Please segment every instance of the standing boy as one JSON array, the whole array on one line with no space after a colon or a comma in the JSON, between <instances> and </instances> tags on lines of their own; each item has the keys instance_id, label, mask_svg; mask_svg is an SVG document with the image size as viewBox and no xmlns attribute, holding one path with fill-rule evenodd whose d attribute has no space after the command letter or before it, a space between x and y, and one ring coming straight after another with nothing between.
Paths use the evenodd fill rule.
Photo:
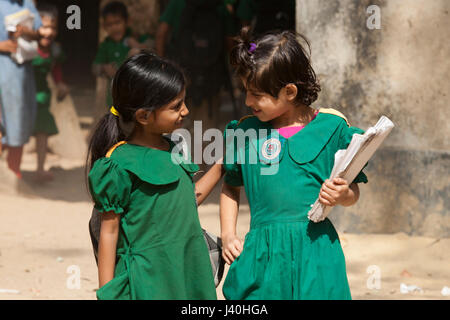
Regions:
<instances>
[{"instance_id":1,"label":"standing boy","mask_svg":"<svg viewBox=\"0 0 450 320\"><path fill-rule=\"evenodd\" d=\"M96 76L103 76L111 80L120 65L130 56L145 48L145 45L136 40L128 26L129 18L127 8L122 2L114 1L106 5L102 10L103 26L108 36L100 45L93 66L93 71ZM112 103L110 88L108 85L107 94L107 105L111 107Z\"/></svg>"}]
</instances>

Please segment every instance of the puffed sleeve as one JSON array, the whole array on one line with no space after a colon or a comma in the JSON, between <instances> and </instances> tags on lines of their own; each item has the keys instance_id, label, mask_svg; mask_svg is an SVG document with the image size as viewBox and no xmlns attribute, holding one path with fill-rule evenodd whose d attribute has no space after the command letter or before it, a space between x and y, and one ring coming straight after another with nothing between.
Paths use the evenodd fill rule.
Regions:
<instances>
[{"instance_id":1,"label":"puffed sleeve","mask_svg":"<svg viewBox=\"0 0 450 320\"><path fill-rule=\"evenodd\" d=\"M224 179L226 183L232 186L242 186L243 182L241 166L238 162L238 158L237 145L236 140L234 136L234 132L237 128L238 124L238 121L234 120L227 124L225 129L224 136L225 150L224 163L223 165L226 172L225 179Z\"/></svg>"},{"instance_id":2,"label":"puffed sleeve","mask_svg":"<svg viewBox=\"0 0 450 320\"><path fill-rule=\"evenodd\" d=\"M340 142L340 149L347 149L347 148L351 141L353 136L353 134L364 134L364 132L362 129L355 127L351 127L345 126L341 133ZM354 180L353 183L367 183L368 179L362 169L361 171ZM366 164L363 169L367 166L367 162Z\"/></svg>"},{"instance_id":3,"label":"puffed sleeve","mask_svg":"<svg viewBox=\"0 0 450 320\"><path fill-rule=\"evenodd\" d=\"M89 174L89 186L90 192L95 204L95 208L100 212L107 212L112 211L117 214L121 214L125 211L129 204L131 188L131 180L128 172L120 167L111 158L101 158L94 163L94 165Z\"/></svg>"}]
</instances>

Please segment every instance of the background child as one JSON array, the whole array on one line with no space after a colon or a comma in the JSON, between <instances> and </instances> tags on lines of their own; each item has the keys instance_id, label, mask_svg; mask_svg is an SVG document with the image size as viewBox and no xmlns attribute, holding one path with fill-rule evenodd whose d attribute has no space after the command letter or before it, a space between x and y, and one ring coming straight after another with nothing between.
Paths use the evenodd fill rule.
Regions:
<instances>
[{"instance_id":1,"label":"background child","mask_svg":"<svg viewBox=\"0 0 450 320\"><path fill-rule=\"evenodd\" d=\"M207 248L199 221L197 207L211 191L222 175L222 165L216 164L194 186L192 177L199 167L183 159L174 143L163 135L181 127L184 119L189 112L184 102L186 85L184 75L173 64L150 53L144 52L128 59L118 70L113 80L112 90L114 106L99 122L90 142L88 162L90 192L95 203L95 208L102 213L98 258L98 264L100 288L97 292L98 299L216 299L215 286Z\"/></svg>"},{"instance_id":2,"label":"background child","mask_svg":"<svg viewBox=\"0 0 450 320\"><path fill-rule=\"evenodd\" d=\"M318 196L323 204L330 206L340 205L347 206L354 204L359 196L358 182L368 182L362 171L352 183L341 179L327 181L333 167L335 151L346 148L354 133L362 133L360 129L349 126L344 116L333 109L314 110L309 106L317 99L320 88L305 50L296 39L296 35L288 31L266 35L251 42L248 29L243 29L239 43L231 52L231 63L235 65L247 91L246 104L256 116L229 123L227 128L249 130L268 129L268 136L258 138L258 142L249 142L246 138L246 146L234 145L233 141L227 144L227 152L234 150L231 161L225 156L224 165L227 172L221 196L221 228L223 244L223 256L228 263L232 263L223 286L224 296L228 299L351 299L346 273L344 257L338 236L329 219L313 224L306 215ZM239 201L239 189L243 184L249 201L251 216L251 225L244 244L236 235L236 224ZM259 159L255 164L242 161L253 158ZM277 168L270 174L260 174L270 168ZM248 147L252 143L256 144L256 148Z\"/></svg>"},{"instance_id":3,"label":"background child","mask_svg":"<svg viewBox=\"0 0 450 320\"><path fill-rule=\"evenodd\" d=\"M49 136L57 134L58 130L53 116L50 111L51 99L51 91L47 82L47 75L51 72L56 83L58 99L64 98L68 92L67 86L62 82L61 63L63 59L60 47L54 42L57 35L58 19L58 13L56 7L46 4L39 4L38 9L42 21L42 25L39 29L40 36L38 51L39 55L33 59L32 64L34 69L36 84L36 99L38 107L36 120L34 130L34 134L36 138L37 168L36 179L40 182L48 181L53 179L53 175L44 168L46 157Z\"/></svg>"},{"instance_id":4,"label":"background child","mask_svg":"<svg viewBox=\"0 0 450 320\"><path fill-rule=\"evenodd\" d=\"M101 14L103 21L103 26L108 36L100 45L93 65L93 71L96 76L106 76L109 80L113 78L119 66L131 55L135 54L141 49L145 49L146 45L138 41L137 37L133 35L131 28L128 27L129 18L127 8L122 2L115 1L107 4L103 9ZM107 99L107 105L111 107L112 99L109 85L108 86ZM143 38L139 40L145 40Z\"/></svg>"},{"instance_id":5,"label":"background child","mask_svg":"<svg viewBox=\"0 0 450 320\"><path fill-rule=\"evenodd\" d=\"M7 0L0 2L0 89L1 93L0 98L1 115L5 133L2 138L2 142L7 150L7 160L9 169L13 171L19 179L22 177L20 169L24 144L27 143L32 133L36 112L35 89L33 70L30 61L18 65L11 57L11 53L17 52L17 39L20 37L25 37L30 40L37 40L39 36L37 30L40 26L41 22L39 15L32 1L28 0L19 1ZM22 11L29 10L34 16L34 24L33 29L18 25L16 32L12 33L7 31L4 23L5 17Z\"/></svg>"}]
</instances>

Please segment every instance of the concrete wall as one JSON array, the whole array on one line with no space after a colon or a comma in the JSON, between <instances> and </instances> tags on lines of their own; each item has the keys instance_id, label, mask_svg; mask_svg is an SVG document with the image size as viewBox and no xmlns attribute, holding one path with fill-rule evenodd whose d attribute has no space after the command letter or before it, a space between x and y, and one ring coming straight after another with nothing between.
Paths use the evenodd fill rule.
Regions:
<instances>
[{"instance_id":1,"label":"concrete wall","mask_svg":"<svg viewBox=\"0 0 450 320\"><path fill-rule=\"evenodd\" d=\"M313 64L322 85L322 92L315 106L331 106L343 112L352 125L366 129L375 123L381 115L387 115L397 126L366 168L370 183L361 187L362 193L359 203L351 208L337 209L330 215L338 229L353 232L404 232L411 234L439 237L450 237L449 171L450 165L450 107L450 40L450 21L449 16L450 4L449 0L393 0L385 1L353 0L297 0L297 30L311 41ZM366 13L369 5L377 5L380 10L381 28L372 30L367 27L367 21L374 12Z\"/></svg>"}]
</instances>

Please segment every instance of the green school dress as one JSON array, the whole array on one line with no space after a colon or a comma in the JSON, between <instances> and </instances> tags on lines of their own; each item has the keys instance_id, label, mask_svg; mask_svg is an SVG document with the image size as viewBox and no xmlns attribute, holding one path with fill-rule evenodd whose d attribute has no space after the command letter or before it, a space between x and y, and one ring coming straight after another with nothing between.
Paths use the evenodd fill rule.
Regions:
<instances>
[{"instance_id":1,"label":"green school dress","mask_svg":"<svg viewBox=\"0 0 450 320\"><path fill-rule=\"evenodd\" d=\"M231 265L223 286L223 294L228 299L281 299L285 300L298 299L351 299L346 272L345 260L338 235L329 219L316 223L309 220L306 215L317 198L322 184L330 175L334 162L334 154L340 149L346 149L354 133L364 133L361 129L350 127L344 117L333 109L320 109L318 115L298 133L287 139L278 134L269 123L261 122L255 117L250 117L240 122L234 121L228 124L227 129L235 129L235 134L226 131L225 183L234 186L244 186L249 203L251 214L250 230L246 236L242 253ZM247 134L244 146L236 137L239 131ZM353 182L367 182L367 178L362 171ZM264 132L252 137L251 129Z\"/></svg>"},{"instance_id":2,"label":"green school dress","mask_svg":"<svg viewBox=\"0 0 450 320\"><path fill-rule=\"evenodd\" d=\"M55 135L58 133L57 125L53 116L50 111L51 101L51 96L52 94L47 81L47 77L56 63L61 63L64 58L62 54L56 55L52 53L47 56L41 54L34 58L32 62L35 77L36 89L37 112L34 130L34 135L41 133L47 134L48 136Z\"/></svg>"},{"instance_id":3,"label":"green school dress","mask_svg":"<svg viewBox=\"0 0 450 320\"><path fill-rule=\"evenodd\" d=\"M96 161L89 175L89 187L95 203L95 208L101 212L113 211L121 215L119 235L117 246L117 258L114 278L97 291L97 298L102 300L131 299L159 300L174 299L217 299L211 264L199 220L192 177L199 167L174 153L173 162L171 152L175 145L171 140L171 151L162 151L132 144L122 144L112 149L107 156Z\"/></svg>"},{"instance_id":4,"label":"green school dress","mask_svg":"<svg viewBox=\"0 0 450 320\"><path fill-rule=\"evenodd\" d=\"M128 27L122 40L118 42L114 41L110 36L106 37L104 41L100 43L96 56L94 60L94 65L113 64L118 68L127 60L130 49L132 49L128 45L128 40L132 35L132 30ZM111 86L107 85L107 91L106 102L108 106L112 106ZM141 43L145 41L145 38L139 38L139 42Z\"/></svg>"}]
</instances>

